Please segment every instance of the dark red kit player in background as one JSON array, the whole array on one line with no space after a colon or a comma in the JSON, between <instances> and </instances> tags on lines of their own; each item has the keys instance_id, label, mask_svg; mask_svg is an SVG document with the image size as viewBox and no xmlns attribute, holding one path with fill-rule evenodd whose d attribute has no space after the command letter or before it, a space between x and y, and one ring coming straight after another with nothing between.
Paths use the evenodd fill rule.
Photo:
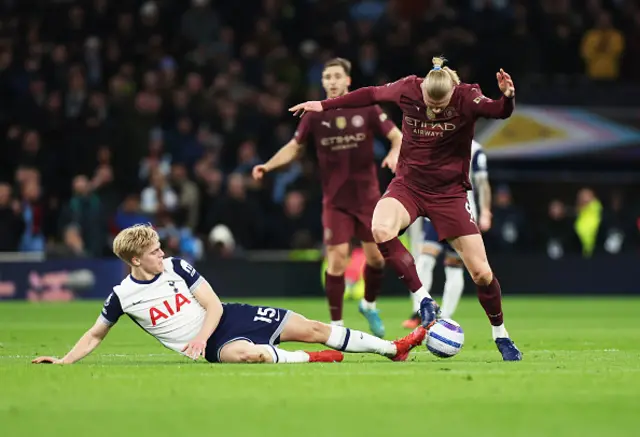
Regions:
<instances>
[{"instance_id":1,"label":"dark red kit player in background","mask_svg":"<svg viewBox=\"0 0 640 437\"><path fill-rule=\"evenodd\" d=\"M504 327L500 286L489 265L483 241L473 217L466 193L471 187L469 179L470 152L477 118L507 118L513 113L515 89L511 76L501 69L496 75L499 87L503 95L498 101L484 97L478 85L461 83L455 71L443 66L444 58L433 58L433 68L425 78L409 76L383 86L362 88L335 99L307 102L291 107L290 111L315 116L329 110L363 107L380 102L394 102L403 110L402 130L403 141L395 177L375 208L372 224L372 233L386 261L410 290L421 297L420 313L423 325L428 328L435 320L438 307L418 278L413 257L397 238L401 230L405 229L418 217L428 217L434 225L440 240L447 240L459 254L477 287L479 300L490 320L494 340L505 361L520 361L522 356Z\"/></svg>"},{"instance_id":2,"label":"dark red kit player in background","mask_svg":"<svg viewBox=\"0 0 640 437\"><path fill-rule=\"evenodd\" d=\"M266 173L288 164L297 157L305 144L313 141L318 158L321 175L323 195L323 209L322 218L328 265L325 284L332 324L343 325L342 313L345 285L344 275L348 263L351 239L355 236L362 244L366 259L364 274L365 286L365 295L358 309L366 317L373 335L383 338L385 330L376 307L376 298L382 286L384 259L375 242L371 230L372 216L380 195L376 164L374 160L374 136L386 136L391 142L391 149L381 165L395 171L402 140L401 132L374 103L355 108L328 110L321 113L310 114L302 119L293 139L283 147L265 164L254 167L253 177L260 180ZM325 63L322 78L322 84L329 100L346 94L351 83L351 63L345 59L337 58Z\"/></svg>"}]
</instances>

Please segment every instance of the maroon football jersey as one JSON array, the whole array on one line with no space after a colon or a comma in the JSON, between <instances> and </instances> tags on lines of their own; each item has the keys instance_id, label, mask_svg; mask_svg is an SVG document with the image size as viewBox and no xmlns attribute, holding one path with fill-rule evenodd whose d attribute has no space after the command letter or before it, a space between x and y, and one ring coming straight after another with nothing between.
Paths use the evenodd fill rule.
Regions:
<instances>
[{"instance_id":1,"label":"maroon football jersey","mask_svg":"<svg viewBox=\"0 0 640 437\"><path fill-rule=\"evenodd\" d=\"M340 208L357 210L359 206L367 205L378 200L380 196L376 165L374 161L374 135L385 136L395 127L378 105L359 108L330 110L317 113L307 113L300 122L294 137L299 144L307 144L311 135L317 152L321 176L324 204Z\"/></svg>"},{"instance_id":2,"label":"maroon football jersey","mask_svg":"<svg viewBox=\"0 0 640 437\"><path fill-rule=\"evenodd\" d=\"M336 107L355 107L383 101L395 102L403 111L402 131L403 140L396 175L405 179L418 189L431 193L448 194L459 194L471 189L469 174L471 148L476 119L480 117L495 118L505 118L511 115L514 107L514 99L503 97L499 100L491 100L483 95L478 85L460 84L455 87L449 106L438 114L428 113L420 86L424 79L413 76L409 76L395 82L376 87L368 87L357 90L339 98L323 101L322 104L326 111Z\"/></svg>"}]
</instances>

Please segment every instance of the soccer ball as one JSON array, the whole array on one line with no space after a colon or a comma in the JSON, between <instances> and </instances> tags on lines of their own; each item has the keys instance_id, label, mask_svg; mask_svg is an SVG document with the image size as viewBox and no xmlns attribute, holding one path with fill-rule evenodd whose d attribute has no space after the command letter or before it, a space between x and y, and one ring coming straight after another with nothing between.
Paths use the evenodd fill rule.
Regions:
<instances>
[{"instance_id":1,"label":"soccer ball","mask_svg":"<svg viewBox=\"0 0 640 437\"><path fill-rule=\"evenodd\" d=\"M464 343L464 332L460 325L456 322L450 319L440 319L431 327L428 333L426 343L427 349L433 354L441 358L449 358L459 353Z\"/></svg>"}]
</instances>

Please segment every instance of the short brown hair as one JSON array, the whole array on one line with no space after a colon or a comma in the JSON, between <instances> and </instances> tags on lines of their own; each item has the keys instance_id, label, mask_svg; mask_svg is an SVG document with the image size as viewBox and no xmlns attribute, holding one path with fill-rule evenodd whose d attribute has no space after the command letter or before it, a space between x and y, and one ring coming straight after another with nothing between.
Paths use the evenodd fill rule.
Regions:
<instances>
[{"instance_id":1,"label":"short brown hair","mask_svg":"<svg viewBox=\"0 0 640 437\"><path fill-rule=\"evenodd\" d=\"M338 58L335 58L331 59L324 64L324 66L323 70L333 66L339 66L343 68L347 76L349 76L350 75L352 66L351 67L351 62L344 58L336 57Z\"/></svg>"},{"instance_id":2,"label":"short brown hair","mask_svg":"<svg viewBox=\"0 0 640 437\"><path fill-rule=\"evenodd\" d=\"M130 265L133 257L139 257L153 244L159 241L159 235L150 224L139 224L124 229L118 233L113 242L113 252L123 261Z\"/></svg>"}]
</instances>

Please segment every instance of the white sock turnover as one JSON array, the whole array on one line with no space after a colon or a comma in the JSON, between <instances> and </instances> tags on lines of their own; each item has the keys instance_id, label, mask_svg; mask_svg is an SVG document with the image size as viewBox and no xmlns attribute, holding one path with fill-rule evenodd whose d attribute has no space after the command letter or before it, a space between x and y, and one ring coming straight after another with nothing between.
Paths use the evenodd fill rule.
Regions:
<instances>
[{"instance_id":1,"label":"white sock turnover","mask_svg":"<svg viewBox=\"0 0 640 437\"><path fill-rule=\"evenodd\" d=\"M498 326L492 326L492 335L494 340L498 338L509 338L509 334L508 333L503 322L503 324L502 324Z\"/></svg>"},{"instance_id":2,"label":"white sock turnover","mask_svg":"<svg viewBox=\"0 0 640 437\"><path fill-rule=\"evenodd\" d=\"M365 299L363 298L361 301L361 303L362 307L366 310L375 310L376 308L376 302L369 302Z\"/></svg>"}]
</instances>

